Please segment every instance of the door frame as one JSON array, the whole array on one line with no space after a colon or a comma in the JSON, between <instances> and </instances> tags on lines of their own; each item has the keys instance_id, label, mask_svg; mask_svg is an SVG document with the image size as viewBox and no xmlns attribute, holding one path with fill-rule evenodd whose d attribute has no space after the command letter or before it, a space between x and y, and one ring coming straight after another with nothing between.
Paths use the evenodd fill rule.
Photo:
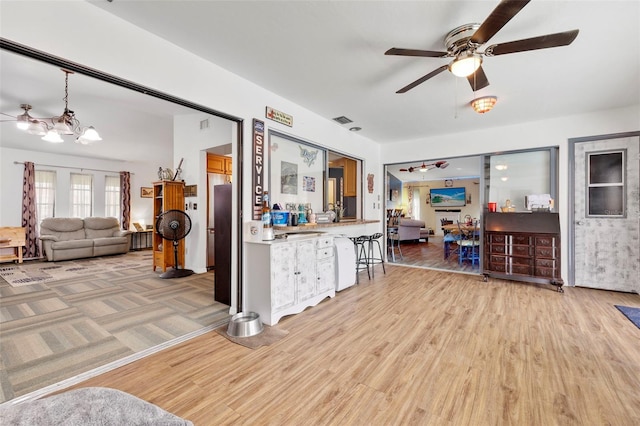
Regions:
<instances>
[{"instance_id":1,"label":"door frame","mask_svg":"<svg viewBox=\"0 0 640 426\"><path fill-rule=\"evenodd\" d=\"M234 230L237 237L235 254L237 258L235 274L237 278L235 295L236 299L234 304L233 293L230 308L238 312L242 312L243 290L243 234L242 230L243 200L242 194L243 176L243 131L244 119L172 95L116 76L22 44L0 37L0 50L4 50L51 65L69 70L79 74L91 77L103 82L138 92L155 98L170 102L208 114L228 120L235 124L235 137L232 142L235 146L235 162L232 173L237 201L233 207L233 211L235 223ZM205 252L205 265L206 263L206 250Z\"/></svg>"},{"instance_id":2,"label":"door frame","mask_svg":"<svg viewBox=\"0 0 640 426\"><path fill-rule=\"evenodd\" d=\"M593 142L603 140L636 137L640 137L640 131L627 132L574 138L568 138L568 198L568 210L567 214L568 220L567 234L568 238L568 285L575 286L575 226L576 222L575 213L575 192L576 188L575 177L576 168L575 167L575 148L577 143Z\"/></svg>"}]
</instances>

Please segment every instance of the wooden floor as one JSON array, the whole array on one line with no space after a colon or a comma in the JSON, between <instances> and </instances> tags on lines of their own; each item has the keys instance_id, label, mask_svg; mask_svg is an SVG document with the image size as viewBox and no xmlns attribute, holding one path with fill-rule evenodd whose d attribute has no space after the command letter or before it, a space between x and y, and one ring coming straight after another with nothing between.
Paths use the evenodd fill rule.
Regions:
<instances>
[{"instance_id":1,"label":"wooden floor","mask_svg":"<svg viewBox=\"0 0 640 426\"><path fill-rule=\"evenodd\" d=\"M396 247L394 262L389 254L389 261L401 265L429 268L471 273L479 273L480 268L478 261L473 265L468 261L459 262L458 255L454 253L445 259L444 254L443 237L431 235L426 243L423 239L416 242L401 242L400 248L402 252L402 257L399 256L399 252Z\"/></svg>"},{"instance_id":2,"label":"wooden floor","mask_svg":"<svg viewBox=\"0 0 640 426\"><path fill-rule=\"evenodd\" d=\"M640 306L640 295L568 287L562 295L554 287L491 279L486 284L477 276L388 265L386 276L378 265L374 280L361 279L361 284L347 289L300 314L285 318L277 327L290 331L287 337L269 346L254 350L235 344L214 331L76 386L106 386L126 391L201 425L243 424L316 425L640 425L640 331L614 305Z\"/></svg>"}]
</instances>

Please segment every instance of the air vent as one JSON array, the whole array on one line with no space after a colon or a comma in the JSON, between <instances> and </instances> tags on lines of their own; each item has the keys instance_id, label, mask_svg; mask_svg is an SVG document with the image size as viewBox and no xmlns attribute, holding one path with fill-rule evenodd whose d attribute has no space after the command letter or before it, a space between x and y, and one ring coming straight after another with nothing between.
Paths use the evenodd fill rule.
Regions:
<instances>
[{"instance_id":1,"label":"air vent","mask_svg":"<svg viewBox=\"0 0 640 426\"><path fill-rule=\"evenodd\" d=\"M344 116L340 116L340 117L333 118L333 120L341 124L346 124L354 122L348 118Z\"/></svg>"},{"instance_id":2,"label":"air vent","mask_svg":"<svg viewBox=\"0 0 640 426\"><path fill-rule=\"evenodd\" d=\"M200 130L204 130L209 128L209 119L205 119L205 120L200 121Z\"/></svg>"}]
</instances>

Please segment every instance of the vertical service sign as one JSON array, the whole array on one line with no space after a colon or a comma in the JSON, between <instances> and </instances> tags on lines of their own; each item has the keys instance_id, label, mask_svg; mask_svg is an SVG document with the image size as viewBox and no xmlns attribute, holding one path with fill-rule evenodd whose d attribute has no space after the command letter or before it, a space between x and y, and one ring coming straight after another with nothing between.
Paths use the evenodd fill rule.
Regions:
<instances>
[{"instance_id":1,"label":"vertical service sign","mask_svg":"<svg viewBox=\"0 0 640 426\"><path fill-rule=\"evenodd\" d=\"M253 169L253 220L261 220L261 213L262 199L264 191L264 165L265 161L264 136L264 122L257 119L253 119L253 159L252 163Z\"/></svg>"}]
</instances>

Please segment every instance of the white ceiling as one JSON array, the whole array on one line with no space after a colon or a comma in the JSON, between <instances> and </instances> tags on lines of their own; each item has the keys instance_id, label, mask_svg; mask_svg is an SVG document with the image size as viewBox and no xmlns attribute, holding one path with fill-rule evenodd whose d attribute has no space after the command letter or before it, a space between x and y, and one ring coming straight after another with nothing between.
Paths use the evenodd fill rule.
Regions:
<instances>
[{"instance_id":1,"label":"white ceiling","mask_svg":"<svg viewBox=\"0 0 640 426\"><path fill-rule=\"evenodd\" d=\"M581 31L571 46L486 58L483 67L491 84L474 95L497 95L496 109L482 116L473 112L467 104L474 96L467 81L445 72L404 94L395 94L398 89L446 63L446 59L385 56L383 52L392 47L444 50L443 39L449 30L466 23L483 21L498 3L495 1L142 1L97 1L92 3L329 119L344 115L354 122L343 127L361 126L363 135L383 144L440 135L640 104L640 3L636 1L532 1L490 40L492 44L574 29ZM128 124L150 120L152 129L162 131L170 115L188 112L182 108L110 87L85 76L73 75L70 79L70 105L82 123L98 128L106 141L87 148L87 156L129 159L151 154L154 149L130 142L137 137ZM59 115L62 109L64 75L55 67L43 74L39 64L28 64L32 72L24 73L25 59L3 52L0 58L2 70L0 111L16 115L20 102L34 105L34 116ZM120 133L99 121L113 113L112 101L121 115L114 118L125 132ZM15 142L20 146L39 150L39 138L31 136L30 142ZM170 142L158 137L159 150L170 146ZM146 114L145 120L133 120L137 113ZM430 158L415 158L417 165ZM6 147L5 128L4 123L2 143Z\"/></svg>"}]
</instances>

